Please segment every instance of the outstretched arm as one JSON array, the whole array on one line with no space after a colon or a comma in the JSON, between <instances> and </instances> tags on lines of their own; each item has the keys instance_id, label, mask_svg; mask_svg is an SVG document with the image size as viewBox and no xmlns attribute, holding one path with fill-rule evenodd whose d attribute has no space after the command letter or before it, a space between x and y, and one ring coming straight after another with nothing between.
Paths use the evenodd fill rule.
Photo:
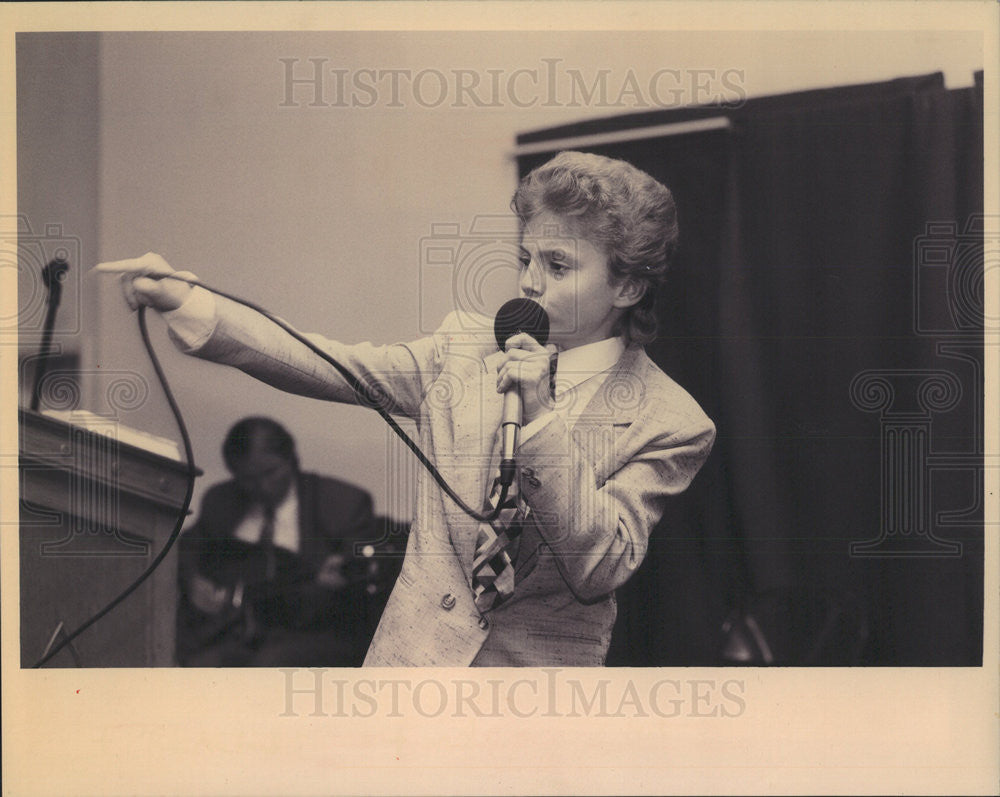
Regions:
<instances>
[{"instance_id":1,"label":"outstretched arm","mask_svg":"<svg viewBox=\"0 0 1000 797\"><path fill-rule=\"evenodd\" d=\"M148 306L163 313L181 307L193 288L181 280L198 280L193 273L186 271L175 271L163 257L154 253L147 253L141 257L105 262L97 265L92 271L101 274L118 274L126 301L131 309L135 310L141 305Z\"/></svg>"},{"instance_id":2,"label":"outstretched arm","mask_svg":"<svg viewBox=\"0 0 1000 797\"><path fill-rule=\"evenodd\" d=\"M161 256L149 252L141 257L99 264L94 270L98 273L119 275L126 301L132 309L146 305L164 314L176 344L188 354L238 368L252 376L285 391L316 398L351 403L358 401L355 391L334 367L255 310L221 297L215 297L182 281L198 279L191 273L175 271ZM304 336L372 389L372 397L386 410L416 419L423 396L433 380L440 357L440 341L434 337L392 346L348 345L316 335Z\"/></svg>"}]
</instances>

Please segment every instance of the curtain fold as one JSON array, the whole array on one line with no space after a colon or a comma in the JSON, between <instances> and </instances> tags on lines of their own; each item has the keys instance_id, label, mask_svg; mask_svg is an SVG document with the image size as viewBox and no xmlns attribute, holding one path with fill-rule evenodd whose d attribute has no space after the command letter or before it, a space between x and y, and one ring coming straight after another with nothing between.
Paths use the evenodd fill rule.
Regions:
<instances>
[{"instance_id":1,"label":"curtain fold","mask_svg":"<svg viewBox=\"0 0 1000 797\"><path fill-rule=\"evenodd\" d=\"M734 612L754 612L777 664L968 665L981 664L983 563L982 472L982 189L982 85L947 91L940 73L878 83L760 98L737 108L694 108L592 121L518 136L526 143L726 114L732 128L591 147L594 152L628 160L668 185L678 201L682 241L676 265L658 301L662 335L647 348L653 358L704 406L719 428L716 449L688 492L672 504L651 541L647 563L619 594L620 618L608 663L639 665L726 664L723 622ZM522 174L551 156L543 153L519 159Z\"/></svg>"}]
</instances>

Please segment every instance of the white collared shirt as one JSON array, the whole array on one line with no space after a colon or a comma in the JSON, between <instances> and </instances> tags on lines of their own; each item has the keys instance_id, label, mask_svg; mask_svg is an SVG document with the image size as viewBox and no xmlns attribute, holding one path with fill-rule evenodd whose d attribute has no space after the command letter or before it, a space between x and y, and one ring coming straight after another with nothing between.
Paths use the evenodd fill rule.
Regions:
<instances>
[{"instance_id":1,"label":"white collared shirt","mask_svg":"<svg viewBox=\"0 0 1000 797\"><path fill-rule=\"evenodd\" d=\"M293 482L285 498L275 509L274 518L274 544L295 553L299 552L299 505L297 487ZM250 544L259 543L266 519L263 504L255 503L241 520L234 532L235 537Z\"/></svg>"},{"instance_id":2,"label":"white collared shirt","mask_svg":"<svg viewBox=\"0 0 1000 797\"><path fill-rule=\"evenodd\" d=\"M620 359L626 348L623 337L612 337L559 352L555 380L555 406L551 411L540 416L524 426L521 432L521 442L525 441L553 417L560 416L568 428L572 429L581 414L608 377L611 370Z\"/></svg>"}]
</instances>

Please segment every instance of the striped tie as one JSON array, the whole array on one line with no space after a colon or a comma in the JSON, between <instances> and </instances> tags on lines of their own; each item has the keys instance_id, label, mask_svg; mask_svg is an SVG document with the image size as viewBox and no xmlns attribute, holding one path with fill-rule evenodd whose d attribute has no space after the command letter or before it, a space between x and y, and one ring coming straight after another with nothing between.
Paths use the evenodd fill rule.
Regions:
<instances>
[{"instance_id":1,"label":"striped tie","mask_svg":"<svg viewBox=\"0 0 1000 797\"><path fill-rule=\"evenodd\" d=\"M475 603L481 612L485 612L497 606L510 597L514 589L514 568L513 561L516 557L517 543L523 528L523 524L530 511L515 486L513 497L509 493L497 518L490 523L480 522L473 565L473 587ZM483 510L492 513L499 501L501 491L498 477L493 484L491 492ZM551 398L555 397L555 378L558 354L554 353L550 356L549 386Z\"/></svg>"},{"instance_id":2,"label":"striped tie","mask_svg":"<svg viewBox=\"0 0 1000 797\"><path fill-rule=\"evenodd\" d=\"M511 596L514 589L514 571L513 560L516 556L516 544L523 527L523 521L527 514L527 507L516 497L508 496L497 518L491 523L480 523L478 532L476 550L473 565L473 584L474 598L478 609L483 613L495 607ZM497 505L500 495L499 478L496 478L484 511L492 511Z\"/></svg>"}]
</instances>

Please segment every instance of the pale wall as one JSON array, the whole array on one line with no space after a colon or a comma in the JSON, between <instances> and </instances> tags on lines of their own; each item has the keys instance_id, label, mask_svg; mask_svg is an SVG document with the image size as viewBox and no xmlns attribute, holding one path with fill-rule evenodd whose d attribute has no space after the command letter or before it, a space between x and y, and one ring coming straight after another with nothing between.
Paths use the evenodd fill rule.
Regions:
<instances>
[{"instance_id":1,"label":"pale wall","mask_svg":"<svg viewBox=\"0 0 1000 797\"><path fill-rule=\"evenodd\" d=\"M455 223L465 231L476 214L505 214L516 171L509 155L516 132L642 108L633 94L622 107L569 106L565 91L551 107L518 108L505 96L496 107L420 107L408 93L396 109L384 82L373 108L309 107L311 88L296 88L301 107L279 107L285 92L282 58L295 58L300 75L311 68L306 59L320 57L356 76L360 69L472 69L488 84L490 68L508 80L517 68L545 69L544 59L558 58L561 76L574 68L590 80L603 67L616 94L631 68L641 87L660 69L740 70L729 77L751 96L944 71L950 86L968 85L983 56L975 41L940 35L748 35L650 34L491 34L210 34L102 34L100 41L99 163L100 259L158 251L175 265L264 305L303 329L352 341L409 339L432 327L452 304L449 286L421 266L421 243L435 223ZM374 413L284 395L239 373L177 355L154 318L153 337L194 437L197 462L206 471L198 490L225 476L217 447L229 423L248 413L269 413L283 420L298 438L305 467L341 476L373 491L379 511L407 516L409 471L401 489L387 484L387 431ZM86 361L95 368L131 369L151 377L134 324L111 282L90 281L99 309L85 341ZM125 423L169 437L176 434L157 386L143 406L122 416ZM511 288L510 273L496 272L488 283L484 305L495 307ZM329 79L324 100L335 101L335 84ZM688 89L676 104L694 100ZM692 84L688 72L677 86Z\"/></svg>"}]
</instances>

